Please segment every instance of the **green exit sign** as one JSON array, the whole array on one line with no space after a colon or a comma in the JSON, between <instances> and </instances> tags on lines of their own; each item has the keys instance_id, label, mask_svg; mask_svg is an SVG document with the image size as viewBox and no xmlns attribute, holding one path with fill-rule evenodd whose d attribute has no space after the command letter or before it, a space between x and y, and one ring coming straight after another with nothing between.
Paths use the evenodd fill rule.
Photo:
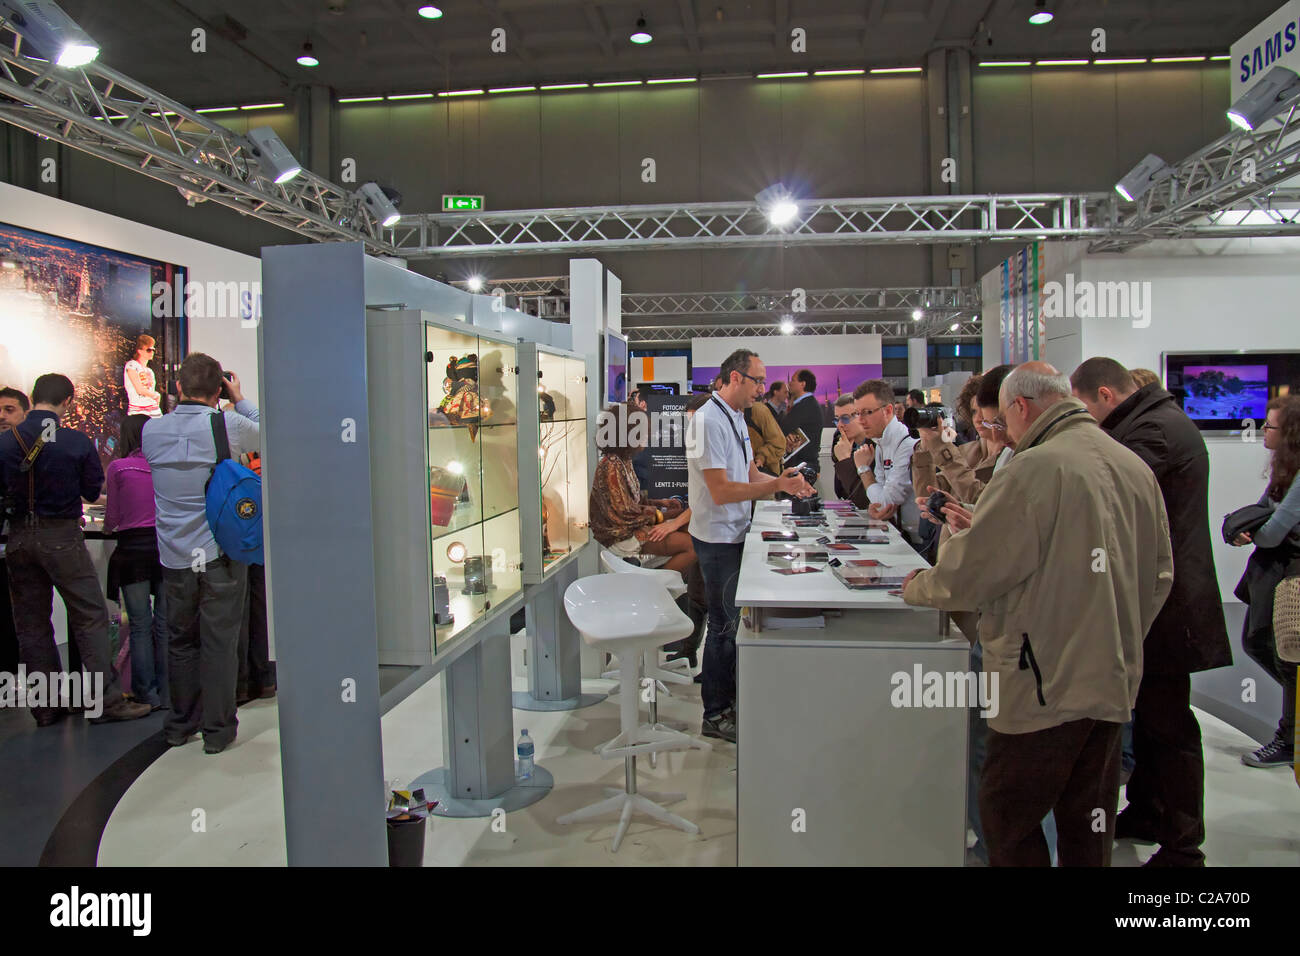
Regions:
<instances>
[{"instance_id":1,"label":"green exit sign","mask_svg":"<svg viewBox=\"0 0 1300 956\"><path fill-rule=\"evenodd\" d=\"M481 211L485 208L484 195L442 195L442 209L446 212Z\"/></svg>"}]
</instances>

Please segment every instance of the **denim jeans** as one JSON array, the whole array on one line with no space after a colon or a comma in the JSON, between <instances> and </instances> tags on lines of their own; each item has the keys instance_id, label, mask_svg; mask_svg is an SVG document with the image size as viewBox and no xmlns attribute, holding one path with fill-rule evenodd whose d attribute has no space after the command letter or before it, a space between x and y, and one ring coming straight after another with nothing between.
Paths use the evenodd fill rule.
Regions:
<instances>
[{"instance_id":1,"label":"denim jeans","mask_svg":"<svg viewBox=\"0 0 1300 956\"><path fill-rule=\"evenodd\" d=\"M706 542L692 536L699 565L704 580L708 613L707 628L702 669L702 699L705 718L713 718L734 707L736 696L736 659L735 636L740 613L734 602L744 543L718 543Z\"/></svg>"},{"instance_id":2,"label":"denim jeans","mask_svg":"<svg viewBox=\"0 0 1300 956\"><path fill-rule=\"evenodd\" d=\"M131 684L133 697L153 707L168 706L167 679L167 630L164 587L160 585L155 596L151 594L152 586L148 580L125 585L120 588L127 615L130 633Z\"/></svg>"}]
</instances>

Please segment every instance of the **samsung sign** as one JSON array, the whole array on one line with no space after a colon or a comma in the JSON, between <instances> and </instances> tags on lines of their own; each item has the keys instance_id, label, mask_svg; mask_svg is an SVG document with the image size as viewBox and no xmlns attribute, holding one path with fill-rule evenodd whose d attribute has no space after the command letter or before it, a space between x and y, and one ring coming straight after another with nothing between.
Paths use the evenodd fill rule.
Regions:
<instances>
[{"instance_id":1,"label":"samsung sign","mask_svg":"<svg viewBox=\"0 0 1300 956\"><path fill-rule=\"evenodd\" d=\"M1231 101L1235 102L1241 96L1274 66L1280 65L1300 73L1300 0L1290 0L1273 14L1230 47L1232 88Z\"/></svg>"}]
</instances>

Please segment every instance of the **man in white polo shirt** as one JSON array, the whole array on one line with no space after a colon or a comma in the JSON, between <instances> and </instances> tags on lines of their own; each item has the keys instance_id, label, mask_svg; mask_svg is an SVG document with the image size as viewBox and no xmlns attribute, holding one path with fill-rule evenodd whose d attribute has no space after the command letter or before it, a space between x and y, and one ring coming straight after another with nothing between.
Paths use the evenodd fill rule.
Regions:
<instances>
[{"instance_id":1,"label":"man in white polo shirt","mask_svg":"<svg viewBox=\"0 0 1300 956\"><path fill-rule=\"evenodd\" d=\"M744 538L751 522L752 502L781 491L804 498L814 492L795 468L786 469L780 477L763 476L754 461L743 412L764 395L765 367L755 352L742 349L733 352L720 366L721 385L692 417L687 433L688 490L692 513L689 527L705 584L708 609L707 633L702 670L703 735L735 742L736 647L735 636L739 613L734 603Z\"/></svg>"}]
</instances>

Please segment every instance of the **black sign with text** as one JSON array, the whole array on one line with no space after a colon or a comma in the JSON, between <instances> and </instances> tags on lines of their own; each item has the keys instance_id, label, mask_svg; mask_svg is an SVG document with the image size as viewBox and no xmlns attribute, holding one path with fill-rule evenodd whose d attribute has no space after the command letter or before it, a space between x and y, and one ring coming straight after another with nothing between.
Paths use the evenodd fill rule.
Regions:
<instances>
[{"instance_id":1,"label":"black sign with text","mask_svg":"<svg viewBox=\"0 0 1300 956\"><path fill-rule=\"evenodd\" d=\"M684 408L690 396L651 394L645 396L647 411L650 415L650 446L642 453L649 462L648 479L642 484L650 499L663 499L673 497L687 497L687 467L685 453L685 433L686 419Z\"/></svg>"}]
</instances>

